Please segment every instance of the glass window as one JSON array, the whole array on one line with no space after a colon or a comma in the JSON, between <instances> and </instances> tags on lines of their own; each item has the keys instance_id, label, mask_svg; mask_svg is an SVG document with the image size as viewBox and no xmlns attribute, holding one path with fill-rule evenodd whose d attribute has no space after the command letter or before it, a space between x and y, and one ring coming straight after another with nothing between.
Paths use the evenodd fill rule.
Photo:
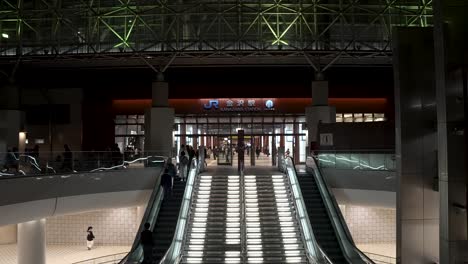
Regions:
<instances>
[{"instance_id":1,"label":"glass window","mask_svg":"<svg viewBox=\"0 0 468 264\"><path fill-rule=\"evenodd\" d=\"M115 125L115 135L125 135L126 133L126 125Z\"/></svg>"},{"instance_id":2,"label":"glass window","mask_svg":"<svg viewBox=\"0 0 468 264\"><path fill-rule=\"evenodd\" d=\"M236 117L232 117L231 120L232 123L235 124L241 123L241 117L239 116L234 116Z\"/></svg>"},{"instance_id":3,"label":"glass window","mask_svg":"<svg viewBox=\"0 0 468 264\"><path fill-rule=\"evenodd\" d=\"M196 119L194 118L186 118L185 122L188 123L196 124L194 123L196 123Z\"/></svg>"},{"instance_id":4,"label":"glass window","mask_svg":"<svg viewBox=\"0 0 468 264\"><path fill-rule=\"evenodd\" d=\"M127 135L136 135L137 133L137 125L128 125L127 128Z\"/></svg>"},{"instance_id":5,"label":"glass window","mask_svg":"<svg viewBox=\"0 0 468 264\"><path fill-rule=\"evenodd\" d=\"M262 123L263 121L263 117L253 117L253 122L256 123Z\"/></svg>"},{"instance_id":6,"label":"glass window","mask_svg":"<svg viewBox=\"0 0 468 264\"><path fill-rule=\"evenodd\" d=\"M230 122L230 118L228 117L220 117L219 120L220 123L229 123Z\"/></svg>"},{"instance_id":7,"label":"glass window","mask_svg":"<svg viewBox=\"0 0 468 264\"><path fill-rule=\"evenodd\" d=\"M353 122L353 114L351 113L345 113L344 115L343 113L343 118L344 122Z\"/></svg>"},{"instance_id":8,"label":"glass window","mask_svg":"<svg viewBox=\"0 0 468 264\"><path fill-rule=\"evenodd\" d=\"M364 113L364 122L373 122L373 114L371 113Z\"/></svg>"},{"instance_id":9,"label":"glass window","mask_svg":"<svg viewBox=\"0 0 468 264\"><path fill-rule=\"evenodd\" d=\"M283 123L284 117L280 116L276 116L274 120L274 122L281 123Z\"/></svg>"},{"instance_id":10,"label":"glass window","mask_svg":"<svg viewBox=\"0 0 468 264\"><path fill-rule=\"evenodd\" d=\"M205 117L199 117L198 119L198 123L207 123L207 118Z\"/></svg>"},{"instance_id":11,"label":"glass window","mask_svg":"<svg viewBox=\"0 0 468 264\"><path fill-rule=\"evenodd\" d=\"M374 122L378 122L385 121L385 118L384 113L374 113Z\"/></svg>"},{"instance_id":12,"label":"glass window","mask_svg":"<svg viewBox=\"0 0 468 264\"><path fill-rule=\"evenodd\" d=\"M352 114L354 115L354 122L362 122L364 121L363 116L363 114L361 113L356 113Z\"/></svg>"},{"instance_id":13,"label":"glass window","mask_svg":"<svg viewBox=\"0 0 468 264\"><path fill-rule=\"evenodd\" d=\"M242 117L242 122L245 123L251 123L252 121L252 117L250 116L246 116Z\"/></svg>"},{"instance_id":14,"label":"glass window","mask_svg":"<svg viewBox=\"0 0 468 264\"><path fill-rule=\"evenodd\" d=\"M218 118L214 117L209 117L208 119L208 123L218 123Z\"/></svg>"},{"instance_id":15,"label":"glass window","mask_svg":"<svg viewBox=\"0 0 468 264\"><path fill-rule=\"evenodd\" d=\"M268 117L264 117L263 120L264 123L272 123L273 121L273 117L269 116Z\"/></svg>"},{"instance_id":16,"label":"glass window","mask_svg":"<svg viewBox=\"0 0 468 264\"><path fill-rule=\"evenodd\" d=\"M306 121L306 120L305 116L299 116L296 118L297 122L305 123Z\"/></svg>"},{"instance_id":17,"label":"glass window","mask_svg":"<svg viewBox=\"0 0 468 264\"><path fill-rule=\"evenodd\" d=\"M143 135L144 135L145 127L144 129L144 124L139 124L138 127L138 134Z\"/></svg>"},{"instance_id":18,"label":"glass window","mask_svg":"<svg viewBox=\"0 0 468 264\"><path fill-rule=\"evenodd\" d=\"M336 122L343 122L343 114L341 113L337 114L336 115Z\"/></svg>"}]
</instances>

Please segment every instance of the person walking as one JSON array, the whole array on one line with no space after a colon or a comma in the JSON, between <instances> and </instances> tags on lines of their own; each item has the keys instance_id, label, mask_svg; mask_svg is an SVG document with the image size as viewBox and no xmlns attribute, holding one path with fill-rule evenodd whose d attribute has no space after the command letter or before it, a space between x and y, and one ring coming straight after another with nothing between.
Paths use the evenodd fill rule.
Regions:
<instances>
[{"instance_id":1,"label":"person walking","mask_svg":"<svg viewBox=\"0 0 468 264\"><path fill-rule=\"evenodd\" d=\"M186 180L187 172L187 168L189 161L187 156L186 156L184 151L182 151L180 156L179 159L179 175L182 181L184 181Z\"/></svg>"},{"instance_id":2,"label":"person walking","mask_svg":"<svg viewBox=\"0 0 468 264\"><path fill-rule=\"evenodd\" d=\"M95 237L92 231L92 226L89 226L87 230L87 246L88 250L92 250L91 249L93 246Z\"/></svg>"},{"instance_id":3,"label":"person walking","mask_svg":"<svg viewBox=\"0 0 468 264\"><path fill-rule=\"evenodd\" d=\"M172 162L172 158L168 158L167 160L166 167L168 169L168 173L170 174L172 178L175 178L177 173L177 170L175 166Z\"/></svg>"},{"instance_id":4,"label":"person walking","mask_svg":"<svg viewBox=\"0 0 468 264\"><path fill-rule=\"evenodd\" d=\"M67 171L73 171L72 160L73 160L72 153L68 145L66 144L65 143L64 148L63 159L62 170Z\"/></svg>"},{"instance_id":5,"label":"person walking","mask_svg":"<svg viewBox=\"0 0 468 264\"><path fill-rule=\"evenodd\" d=\"M142 264L148 264L152 263L153 254L152 253L154 243L151 230L149 230L150 226L150 223L146 222L144 226L145 230L141 232L140 241L141 244L143 248L144 258Z\"/></svg>"},{"instance_id":6,"label":"person walking","mask_svg":"<svg viewBox=\"0 0 468 264\"><path fill-rule=\"evenodd\" d=\"M163 187L164 191L164 200L170 198L170 197L172 194L172 178L169 172L168 168L165 168L164 173L161 177L161 186Z\"/></svg>"}]
</instances>

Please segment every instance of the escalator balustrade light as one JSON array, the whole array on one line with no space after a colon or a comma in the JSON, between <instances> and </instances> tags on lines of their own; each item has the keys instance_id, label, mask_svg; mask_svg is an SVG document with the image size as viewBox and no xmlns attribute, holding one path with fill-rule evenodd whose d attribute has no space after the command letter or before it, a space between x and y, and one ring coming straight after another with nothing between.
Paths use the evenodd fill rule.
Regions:
<instances>
[{"instance_id":1,"label":"escalator balustrade light","mask_svg":"<svg viewBox=\"0 0 468 264\"><path fill-rule=\"evenodd\" d=\"M249 263L262 263L264 262L263 258L259 257L249 257L248 260Z\"/></svg>"},{"instance_id":2,"label":"escalator balustrade light","mask_svg":"<svg viewBox=\"0 0 468 264\"><path fill-rule=\"evenodd\" d=\"M302 261L302 257L287 257L286 260L287 263L298 263Z\"/></svg>"},{"instance_id":3,"label":"escalator balustrade light","mask_svg":"<svg viewBox=\"0 0 468 264\"><path fill-rule=\"evenodd\" d=\"M226 239L226 244L240 244L240 239Z\"/></svg>"},{"instance_id":4,"label":"escalator balustrade light","mask_svg":"<svg viewBox=\"0 0 468 264\"><path fill-rule=\"evenodd\" d=\"M240 258L226 258L224 262L227 263L240 263L241 259L240 261Z\"/></svg>"},{"instance_id":5,"label":"escalator balustrade light","mask_svg":"<svg viewBox=\"0 0 468 264\"><path fill-rule=\"evenodd\" d=\"M259 257L263 256L263 252L261 251L249 251L248 253L248 257Z\"/></svg>"},{"instance_id":6,"label":"escalator balustrade light","mask_svg":"<svg viewBox=\"0 0 468 264\"><path fill-rule=\"evenodd\" d=\"M188 251L188 255L191 257L201 257L203 256L203 252L201 251Z\"/></svg>"},{"instance_id":7,"label":"escalator balustrade light","mask_svg":"<svg viewBox=\"0 0 468 264\"><path fill-rule=\"evenodd\" d=\"M202 258L189 257L188 259L187 257L187 263L202 263Z\"/></svg>"}]
</instances>

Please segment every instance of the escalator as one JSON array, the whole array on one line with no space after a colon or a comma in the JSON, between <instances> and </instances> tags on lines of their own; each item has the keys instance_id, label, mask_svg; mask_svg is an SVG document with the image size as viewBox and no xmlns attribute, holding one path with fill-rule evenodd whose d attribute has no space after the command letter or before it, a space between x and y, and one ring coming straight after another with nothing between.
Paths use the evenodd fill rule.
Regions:
<instances>
[{"instance_id":1,"label":"escalator","mask_svg":"<svg viewBox=\"0 0 468 264\"><path fill-rule=\"evenodd\" d=\"M307 211L314 234L317 241L321 247L334 264L347 263L342 251L325 206L313 175L306 173L298 173L297 176L301 189L304 201L307 208Z\"/></svg>"},{"instance_id":2,"label":"escalator","mask_svg":"<svg viewBox=\"0 0 468 264\"><path fill-rule=\"evenodd\" d=\"M353 241L341 212L331 190L329 188L314 158L308 156L306 164L306 172L297 172L294 166L291 170L297 175L297 179L300 186L302 196L307 212L310 223L310 226L313 231L316 241L331 263L335 264L348 263L372 264L375 263L371 260L356 247ZM292 160L288 160L287 163L293 164Z\"/></svg>"},{"instance_id":3,"label":"escalator","mask_svg":"<svg viewBox=\"0 0 468 264\"><path fill-rule=\"evenodd\" d=\"M190 197L193 180L199 169L197 160L193 159L191 164L189 176L187 182L182 181L178 178L174 178L172 194L169 198L164 199L164 192L162 186L160 186L160 177L156 184L150 199L131 250L129 254L119 263L122 264L140 264L143 260L143 251L140 242L140 234L144 229L144 225L146 222L150 224L153 235L154 246L152 251L153 255L153 259L152 263L176 263L167 257L168 252L172 252L176 235L184 224L181 221L180 215L187 211L184 208L184 197ZM185 208L189 200L185 199Z\"/></svg>"},{"instance_id":4,"label":"escalator","mask_svg":"<svg viewBox=\"0 0 468 264\"><path fill-rule=\"evenodd\" d=\"M179 180L175 180L173 186L173 191L172 195L169 199L163 200L159 211L157 220L153 230L153 238L154 242L153 255L153 263L159 263L162 258L169 248L172 242L177 223L181 203L185 189L186 183Z\"/></svg>"},{"instance_id":5,"label":"escalator","mask_svg":"<svg viewBox=\"0 0 468 264\"><path fill-rule=\"evenodd\" d=\"M259 175L201 175L195 184L193 200L183 254L181 263L267 263L271 264L290 263L309 263L304 246L298 221L296 217L295 207L287 176L267 174Z\"/></svg>"}]
</instances>

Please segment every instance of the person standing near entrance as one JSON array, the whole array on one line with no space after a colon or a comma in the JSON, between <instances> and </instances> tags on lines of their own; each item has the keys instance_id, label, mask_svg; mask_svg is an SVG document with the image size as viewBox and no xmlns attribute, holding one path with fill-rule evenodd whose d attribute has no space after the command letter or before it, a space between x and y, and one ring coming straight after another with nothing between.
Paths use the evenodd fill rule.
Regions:
<instances>
[{"instance_id":1,"label":"person standing near entrance","mask_svg":"<svg viewBox=\"0 0 468 264\"><path fill-rule=\"evenodd\" d=\"M93 246L95 237L92 231L92 226L89 226L87 230L87 246L88 250L92 250L91 249Z\"/></svg>"},{"instance_id":2,"label":"person standing near entrance","mask_svg":"<svg viewBox=\"0 0 468 264\"><path fill-rule=\"evenodd\" d=\"M144 226L145 230L141 232L140 241L141 244L143 248L144 255L144 259L142 263L144 264L148 263L148 264L152 263L153 254L152 253L154 243L151 230L149 230L150 226L150 223L146 222Z\"/></svg>"}]
</instances>

